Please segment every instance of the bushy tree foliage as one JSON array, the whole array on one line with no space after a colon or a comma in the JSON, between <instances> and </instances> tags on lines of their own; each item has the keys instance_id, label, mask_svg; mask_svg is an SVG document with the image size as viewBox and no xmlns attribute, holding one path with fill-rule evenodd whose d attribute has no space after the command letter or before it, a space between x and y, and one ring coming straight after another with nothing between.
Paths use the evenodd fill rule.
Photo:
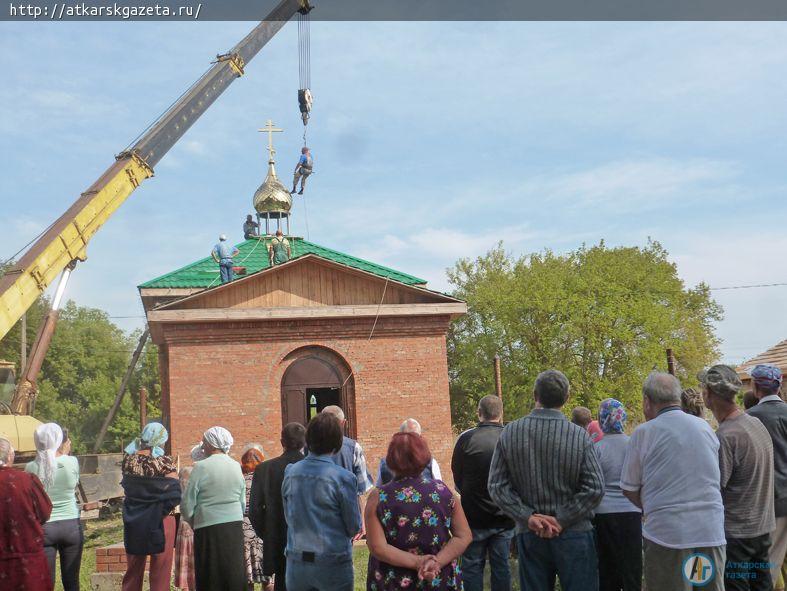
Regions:
<instances>
[{"instance_id":1,"label":"bushy tree foliage","mask_svg":"<svg viewBox=\"0 0 787 591\"><path fill-rule=\"evenodd\" d=\"M579 404L595 410L602 399L615 396L626 404L635 421L641 412L641 383L653 368L666 369L665 348L673 348L678 364L678 377L689 385L698 371L718 357L718 343L712 323L721 319L722 310L712 299L706 284L687 289L660 243L651 241L644 247L607 248L604 243L559 255L548 250L516 258L505 253L502 244L476 260L460 260L448 273L456 296L468 302L468 314L453 324L448 340L452 408L455 425L461 429L474 421L477 399L494 391L492 361L495 354L500 354L507 419L512 419L527 413L533 407L532 386L539 371L554 367L566 373L573 387L567 410Z\"/></svg>"},{"instance_id":2,"label":"bushy tree foliage","mask_svg":"<svg viewBox=\"0 0 787 591\"><path fill-rule=\"evenodd\" d=\"M101 310L79 306L69 300L61 310L57 326L38 379L39 394L34 413L35 417L44 422L53 421L68 429L77 453L84 453L92 451L99 429L111 406L138 340L140 331L127 335ZM148 390L147 413L151 419L161 416L157 348L149 341L132 376L122 404L108 431L101 451L119 451L124 444L137 435L139 428L139 389L143 386ZM21 352L21 321L0 341L0 359L15 363L17 377L21 374L20 362ZM28 348L32 346L39 326L49 307L47 298L41 298L27 311L27 338ZM12 394L11 386L4 390L4 402L8 403Z\"/></svg>"}]
</instances>

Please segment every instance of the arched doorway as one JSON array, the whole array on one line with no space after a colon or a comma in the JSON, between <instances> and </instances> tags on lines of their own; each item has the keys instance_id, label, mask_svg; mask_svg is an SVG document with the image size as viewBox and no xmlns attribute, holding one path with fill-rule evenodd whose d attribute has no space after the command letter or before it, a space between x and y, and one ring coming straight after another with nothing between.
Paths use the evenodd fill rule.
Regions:
<instances>
[{"instance_id":1,"label":"arched doorway","mask_svg":"<svg viewBox=\"0 0 787 591\"><path fill-rule=\"evenodd\" d=\"M308 347L291 352L283 361L289 364L281 380L282 411L283 423L298 422L305 425L316 414L328 405L336 405L342 408L347 420L345 431L348 436L355 437L355 415L354 382L351 371L344 360L335 352L319 347Z\"/></svg>"}]
</instances>

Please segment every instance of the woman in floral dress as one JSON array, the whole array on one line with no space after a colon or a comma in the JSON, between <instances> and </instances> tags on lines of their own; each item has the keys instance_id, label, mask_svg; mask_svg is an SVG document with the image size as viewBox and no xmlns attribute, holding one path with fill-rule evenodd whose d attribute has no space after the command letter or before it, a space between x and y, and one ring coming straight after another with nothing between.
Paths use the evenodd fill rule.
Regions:
<instances>
[{"instance_id":1,"label":"woman in floral dress","mask_svg":"<svg viewBox=\"0 0 787 591\"><path fill-rule=\"evenodd\" d=\"M178 589L185 591L196 591L194 563L194 533L191 527L184 519L180 519L177 532L175 554L175 567L174 586ZM179 475L181 490L185 490L192 470L192 466L187 466L180 469Z\"/></svg>"},{"instance_id":2,"label":"woman in floral dress","mask_svg":"<svg viewBox=\"0 0 787 591\"><path fill-rule=\"evenodd\" d=\"M414 433L397 433L390 442L385 464L396 474L394 480L371 492L365 511L367 538L370 554L367 582L367 591L391 591L405 589L432 589L460 591L463 587L457 560L472 540L471 532L459 500L443 482L422 477L421 473L432 457L425 439Z\"/></svg>"},{"instance_id":3,"label":"woman in floral dress","mask_svg":"<svg viewBox=\"0 0 787 591\"><path fill-rule=\"evenodd\" d=\"M263 542L256 534L248 517L251 486L255 469L265 459L261 446L253 445L241 456L241 465L246 483L246 510L243 521L244 547L247 580L249 589L253 591L255 583L261 583L266 591L271 587L270 578L263 575Z\"/></svg>"}]
</instances>

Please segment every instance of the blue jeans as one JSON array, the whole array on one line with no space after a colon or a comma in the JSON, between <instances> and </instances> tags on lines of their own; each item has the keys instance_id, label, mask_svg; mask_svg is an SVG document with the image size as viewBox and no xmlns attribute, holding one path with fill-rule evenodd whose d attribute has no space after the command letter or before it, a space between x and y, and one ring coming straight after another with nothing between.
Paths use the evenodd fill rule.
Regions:
<instances>
[{"instance_id":1,"label":"blue jeans","mask_svg":"<svg viewBox=\"0 0 787 591\"><path fill-rule=\"evenodd\" d=\"M234 277L233 272L233 260L228 260L222 259L219 265L220 269L221 283L227 283L232 281Z\"/></svg>"},{"instance_id":2,"label":"blue jeans","mask_svg":"<svg viewBox=\"0 0 787 591\"><path fill-rule=\"evenodd\" d=\"M465 591L483 591L483 578L486 559L488 552L491 574L491 591L511 591L511 576L509 558L511 541L514 536L514 529L494 528L492 529L472 529L473 540L462 556L461 564Z\"/></svg>"},{"instance_id":3,"label":"blue jeans","mask_svg":"<svg viewBox=\"0 0 787 591\"><path fill-rule=\"evenodd\" d=\"M79 574L83 549L84 537L82 527L78 518L62 520L44 523L44 549L49 567L51 580L54 587L56 576L56 559L58 552L60 556L61 580L65 591L74 591L79 589Z\"/></svg>"},{"instance_id":4,"label":"blue jeans","mask_svg":"<svg viewBox=\"0 0 787 591\"><path fill-rule=\"evenodd\" d=\"M553 539L543 539L531 532L516 535L519 557L519 576L521 591L553 591L556 576L560 578L561 590L566 591L598 591L599 585L597 557L593 531L572 531L568 530Z\"/></svg>"},{"instance_id":5,"label":"blue jeans","mask_svg":"<svg viewBox=\"0 0 787 591\"><path fill-rule=\"evenodd\" d=\"M287 558L286 575L286 585L287 591L354 591L354 581L353 564L351 560L339 562L308 562Z\"/></svg>"}]
</instances>

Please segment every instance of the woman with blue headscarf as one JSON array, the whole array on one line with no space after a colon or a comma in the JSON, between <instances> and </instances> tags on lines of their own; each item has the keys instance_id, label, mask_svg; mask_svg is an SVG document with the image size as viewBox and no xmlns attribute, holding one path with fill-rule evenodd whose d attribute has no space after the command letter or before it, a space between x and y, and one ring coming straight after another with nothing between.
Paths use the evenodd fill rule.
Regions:
<instances>
[{"instance_id":1,"label":"woman with blue headscarf","mask_svg":"<svg viewBox=\"0 0 787 591\"><path fill-rule=\"evenodd\" d=\"M176 525L173 510L180 503L181 492L175 463L171 457L165 454L164 446L168 438L168 432L162 424L154 422L146 425L141 434L126 447L122 467L123 477L121 483L125 492L123 511L124 540L127 556L127 568L122 585L122 591L141 591L147 559L150 555L149 579L151 591L169 591L176 531Z\"/></svg>"},{"instance_id":2,"label":"woman with blue headscarf","mask_svg":"<svg viewBox=\"0 0 787 591\"><path fill-rule=\"evenodd\" d=\"M627 414L622 402L610 397L601 402L598 416L603 438L594 444L604 476L605 494L595 513L594 521L599 567L599 591L640 591L642 574L641 510L624 497L620 484L620 478L629 440L625 432Z\"/></svg>"}]
</instances>

